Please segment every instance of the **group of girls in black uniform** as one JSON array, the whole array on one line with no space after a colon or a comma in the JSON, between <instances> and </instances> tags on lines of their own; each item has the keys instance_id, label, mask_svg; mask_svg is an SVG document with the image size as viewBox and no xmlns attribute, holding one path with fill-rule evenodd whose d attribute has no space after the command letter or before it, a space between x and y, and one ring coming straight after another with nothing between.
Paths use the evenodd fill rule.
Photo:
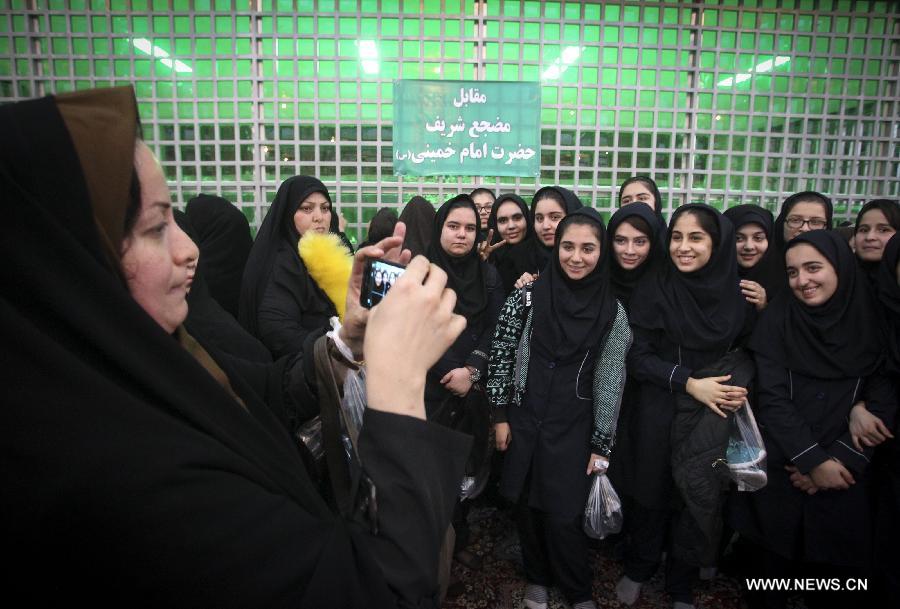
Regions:
<instances>
[{"instance_id":1,"label":"group of girls in black uniform","mask_svg":"<svg viewBox=\"0 0 900 609\"><path fill-rule=\"evenodd\" d=\"M777 218L761 206L741 205L722 212L705 204L682 205L665 223L659 189L649 177L636 176L619 187L620 207L606 223L570 190L556 185L539 189L529 205L517 194L501 194L491 203L460 194L435 210L418 197L401 213L411 245L445 271L457 298L455 309L470 325L427 375L425 390L428 414L444 421L449 410L490 408L496 449L504 453L499 491L514 504L526 578L525 605L532 609L546 607L549 587L556 586L573 608L594 607L586 539L580 527L591 474L608 471L625 504L624 573L615 590L619 601L630 605L638 600L642 586L664 562L666 589L676 607L691 607L699 567L714 568L729 539L738 538L751 575L785 577L796 572L873 577L873 586L896 592L896 558L871 544L896 525L886 515L897 508L897 453L892 440L897 402L897 255L900 212L896 201L875 200L862 207L850 243L834 234L832 201L818 192L801 192L786 198ZM757 492L730 492L712 469L690 464L698 450L691 428L702 425L726 436L730 417L748 402L754 410L768 453L768 484ZM467 549L466 501L455 509L456 555L467 566L479 563ZM785 598L774 591L749 600L777 607ZM486 429L469 429L479 444Z\"/></svg>"}]
</instances>

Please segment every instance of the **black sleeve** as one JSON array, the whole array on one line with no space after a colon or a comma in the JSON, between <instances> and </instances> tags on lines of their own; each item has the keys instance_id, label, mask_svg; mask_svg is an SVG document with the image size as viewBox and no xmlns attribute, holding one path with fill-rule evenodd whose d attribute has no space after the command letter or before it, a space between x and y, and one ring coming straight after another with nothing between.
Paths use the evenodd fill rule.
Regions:
<instances>
[{"instance_id":1,"label":"black sleeve","mask_svg":"<svg viewBox=\"0 0 900 609\"><path fill-rule=\"evenodd\" d=\"M693 371L673 362L663 360L658 354L657 346L661 336L661 332L632 326L633 340L627 359L627 373L640 382L647 382L667 389L673 393L686 393L686 384Z\"/></svg>"},{"instance_id":2,"label":"black sleeve","mask_svg":"<svg viewBox=\"0 0 900 609\"><path fill-rule=\"evenodd\" d=\"M487 374L490 350L498 318L506 297L499 274L492 264L484 264L485 278L487 285L488 304L483 327L476 347L464 362L468 366L472 366L479 370L483 379Z\"/></svg>"},{"instance_id":3,"label":"black sleeve","mask_svg":"<svg viewBox=\"0 0 900 609\"><path fill-rule=\"evenodd\" d=\"M784 454L798 469L801 473L806 474L814 468L829 459L829 455L823 447L818 444L807 421L799 414L791 398L789 370L763 355L755 352L755 358L757 369L757 412L759 419L765 428L764 433L775 442Z\"/></svg>"},{"instance_id":4,"label":"black sleeve","mask_svg":"<svg viewBox=\"0 0 900 609\"><path fill-rule=\"evenodd\" d=\"M867 410L882 421L888 429L892 429L894 422L897 406L897 396L892 383L888 377L880 373L875 373L866 379L860 397L864 402ZM867 469L876 448L863 446L863 451L857 450L852 440L852 436L848 428L844 434L827 448L828 454L836 458L847 467L855 472L862 473Z\"/></svg>"},{"instance_id":5,"label":"black sleeve","mask_svg":"<svg viewBox=\"0 0 900 609\"><path fill-rule=\"evenodd\" d=\"M303 349L304 343L310 330L302 325L303 313L289 286L298 278L276 262L271 278L264 291L258 310L258 324L259 338L272 353L274 358L295 354Z\"/></svg>"},{"instance_id":6,"label":"black sleeve","mask_svg":"<svg viewBox=\"0 0 900 609\"><path fill-rule=\"evenodd\" d=\"M389 585L398 596L398 605L405 607L437 606L439 601L437 583L438 565L441 543L450 522L471 441L469 436L450 430L440 425L410 417L367 410L360 440L360 458L377 491L379 534L369 536L369 546Z\"/></svg>"},{"instance_id":7,"label":"black sleeve","mask_svg":"<svg viewBox=\"0 0 900 609\"><path fill-rule=\"evenodd\" d=\"M246 360L218 351L215 358L226 371L236 391L240 385L234 382L233 375L237 375L276 416L293 436L301 425L319 413L317 389L313 353L315 341L325 333L325 328L309 332L300 351L292 355L286 355L271 363L265 364Z\"/></svg>"}]
</instances>

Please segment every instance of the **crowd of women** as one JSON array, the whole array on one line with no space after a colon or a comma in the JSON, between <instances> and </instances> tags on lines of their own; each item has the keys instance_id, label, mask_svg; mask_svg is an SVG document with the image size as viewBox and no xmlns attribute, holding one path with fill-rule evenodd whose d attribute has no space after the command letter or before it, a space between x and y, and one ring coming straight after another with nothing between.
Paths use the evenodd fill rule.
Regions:
<instances>
[{"instance_id":1,"label":"crowd of women","mask_svg":"<svg viewBox=\"0 0 900 609\"><path fill-rule=\"evenodd\" d=\"M0 128L9 135L0 154L0 194L8 216L3 228L3 347L7 389L2 456L4 536L15 560L3 579L12 593L41 602L82 597L140 605L366 607L440 605L450 555L470 569L482 561L469 543L468 506L494 472L515 519L524 565L524 605L544 609L554 586L574 609L596 608L583 514L593 476L608 475L624 503L623 574L614 591L619 601L631 606L660 565L675 609L691 608L698 573L737 555L747 577L871 578L872 589L898 598L897 514L900 509L900 457L895 438L900 363L900 206L882 198L863 205L849 241L833 230L833 203L818 192L787 196L777 217L759 206L681 205L666 223L660 192L651 178L636 175L618 188L619 208L607 222L568 188L544 186L531 199L479 189L434 206L417 196L399 214L380 209L353 259L349 285L338 298L307 265L297 245L317 233L349 246L328 188L315 177L297 176L282 183L254 241L245 217L225 199L200 194L176 214L159 163L141 139L133 91L115 88L47 98L0 108ZM340 379L364 369L368 405L361 433L340 453L355 463L345 479L322 474L301 432L319 416L327 441L323 366ZM735 412L753 408L767 451L767 484L756 492L738 492L714 466L724 455ZM373 278L385 299L370 311L358 304L363 268L372 257L408 265L403 275ZM787 591L747 596L758 606L785 606Z\"/></svg>"}]
</instances>

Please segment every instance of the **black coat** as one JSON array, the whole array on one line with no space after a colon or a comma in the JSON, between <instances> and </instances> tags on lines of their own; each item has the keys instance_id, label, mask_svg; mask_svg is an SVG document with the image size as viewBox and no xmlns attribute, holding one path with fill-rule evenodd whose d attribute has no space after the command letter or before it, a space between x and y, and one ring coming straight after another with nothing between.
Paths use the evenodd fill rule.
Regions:
<instances>
[{"instance_id":1,"label":"black coat","mask_svg":"<svg viewBox=\"0 0 900 609\"><path fill-rule=\"evenodd\" d=\"M481 372L482 378L486 378L489 353L497 319L505 298L499 274L491 264L482 264L487 290L488 303L486 312L480 317L478 322L469 324L447 351L429 371L426 380L426 407L432 409L451 394L440 383L441 378L452 369L468 366L473 366Z\"/></svg>"},{"instance_id":2,"label":"black coat","mask_svg":"<svg viewBox=\"0 0 900 609\"><path fill-rule=\"evenodd\" d=\"M595 348L579 353L564 361L558 361L532 343L524 402L520 405L507 408L506 413L511 432L512 441L506 454L500 492L512 500L518 499L530 474L531 483L527 503L531 508L573 519L584 510L591 478L585 474L591 451L591 434L594 424L592 384L597 353Z\"/></svg>"},{"instance_id":3,"label":"black coat","mask_svg":"<svg viewBox=\"0 0 900 609\"><path fill-rule=\"evenodd\" d=\"M672 427L672 469L674 481L686 509L680 511L673 530L673 552L683 562L699 566L716 565L723 522L722 513L726 491L729 487L727 467L716 467L716 463L725 457L733 422L733 415L729 414L729 418L723 418L685 392L676 398L676 412ZM755 365L750 354L740 348L727 354L717 362L695 373L696 378L731 375L729 383L749 388L755 376Z\"/></svg>"},{"instance_id":4,"label":"black coat","mask_svg":"<svg viewBox=\"0 0 900 609\"><path fill-rule=\"evenodd\" d=\"M633 473L633 498L644 507L663 509L669 507L673 499L671 432L676 410L676 396L686 393L686 384L693 371L712 364L722 356L724 352L690 350L675 344L660 330L652 331L634 327L634 341L628 356L628 375L640 383L639 396L630 421L631 431L627 440L631 447L628 452L634 460L630 467Z\"/></svg>"},{"instance_id":5,"label":"black coat","mask_svg":"<svg viewBox=\"0 0 900 609\"><path fill-rule=\"evenodd\" d=\"M303 349L305 341L311 332L329 327L329 319L337 314L335 307L325 294L308 276L308 272L287 244L279 244L280 251L275 261L270 280L264 291L258 309L258 337L269 349L275 359L284 355L293 354ZM305 286L308 291L304 302L299 302L296 297L297 286Z\"/></svg>"},{"instance_id":6,"label":"black coat","mask_svg":"<svg viewBox=\"0 0 900 609\"><path fill-rule=\"evenodd\" d=\"M871 539L868 469L873 450L855 451L846 422L851 408L859 399L864 399L869 410L890 426L893 422L897 398L889 379L877 374L864 378L819 379L799 374L781 366L764 356L756 354L758 377L758 406L756 412L767 451L768 484L761 490L740 496L733 503L733 524L739 531L777 553L790 559L850 566L863 566L868 561ZM857 482L847 490L828 490L809 495L793 487L784 468L790 464L807 474L817 465L832 457L836 458L850 470Z\"/></svg>"}]
</instances>

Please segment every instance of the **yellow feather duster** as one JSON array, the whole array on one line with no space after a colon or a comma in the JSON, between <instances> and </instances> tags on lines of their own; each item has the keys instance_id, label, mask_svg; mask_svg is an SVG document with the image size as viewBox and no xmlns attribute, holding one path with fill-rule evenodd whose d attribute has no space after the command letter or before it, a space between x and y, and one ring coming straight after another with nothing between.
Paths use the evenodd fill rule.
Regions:
<instances>
[{"instance_id":1,"label":"yellow feather duster","mask_svg":"<svg viewBox=\"0 0 900 609\"><path fill-rule=\"evenodd\" d=\"M345 312L349 280L352 268L353 257L341 240L339 236L333 233L316 233L308 230L298 243L298 252L314 281L326 294L333 303L342 322Z\"/></svg>"}]
</instances>

